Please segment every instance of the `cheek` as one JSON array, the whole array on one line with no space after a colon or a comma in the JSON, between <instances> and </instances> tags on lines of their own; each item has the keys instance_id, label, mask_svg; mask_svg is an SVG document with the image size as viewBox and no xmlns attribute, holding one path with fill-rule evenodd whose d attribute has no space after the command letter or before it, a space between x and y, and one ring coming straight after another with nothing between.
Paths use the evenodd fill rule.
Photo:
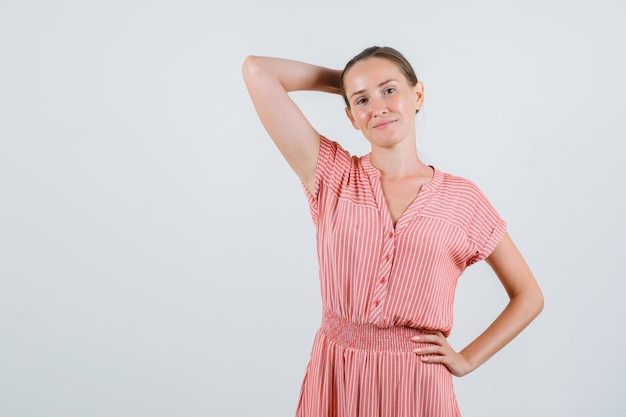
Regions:
<instances>
[{"instance_id":1,"label":"cheek","mask_svg":"<svg viewBox=\"0 0 626 417\"><path fill-rule=\"evenodd\" d=\"M356 120L360 123L364 122L368 119L369 115L369 113L367 110L363 109L356 112Z\"/></svg>"}]
</instances>

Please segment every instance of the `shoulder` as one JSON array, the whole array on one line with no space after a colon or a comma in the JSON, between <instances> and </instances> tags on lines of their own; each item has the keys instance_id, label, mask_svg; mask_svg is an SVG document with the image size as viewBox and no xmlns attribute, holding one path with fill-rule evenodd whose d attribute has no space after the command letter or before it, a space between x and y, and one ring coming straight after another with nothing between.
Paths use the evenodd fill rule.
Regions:
<instances>
[{"instance_id":1,"label":"shoulder","mask_svg":"<svg viewBox=\"0 0 626 417\"><path fill-rule=\"evenodd\" d=\"M506 230L506 223L480 189L474 182L462 177L440 172L440 180L433 197L433 204L430 204L430 215L438 217L462 229L470 241L474 242L479 249L477 253L467 264L471 264L488 256Z\"/></svg>"},{"instance_id":2,"label":"shoulder","mask_svg":"<svg viewBox=\"0 0 626 417\"><path fill-rule=\"evenodd\" d=\"M351 159L350 153L346 150L337 142L328 138L324 135L320 135L320 152L323 153L346 158Z\"/></svg>"},{"instance_id":3,"label":"shoulder","mask_svg":"<svg viewBox=\"0 0 626 417\"><path fill-rule=\"evenodd\" d=\"M471 227L470 225L486 220L492 221L499 218L499 215L486 196L475 183L465 178L439 171L435 167L435 175L432 187L432 195L429 206L425 211L426 215L442 218L464 229Z\"/></svg>"},{"instance_id":4,"label":"shoulder","mask_svg":"<svg viewBox=\"0 0 626 417\"><path fill-rule=\"evenodd\" d=\"M375 199L372 188L372 177L380 174L370 163L370 154L359 156L352 155L338 143L322 136L320 142L320 150L318 164L316 171L316 196L320 193L333 195L357 204L371 206L375 205Z\"/></svg>"},{"instance_id":5,"label":"shoulder","mask_svg":"<svg viewBox=\"0 0 626 417\"><path fill-rule=\"evenodd\" d=\"M320 169L326 171L330 170L341 171L360 169L362 164L362 157L352 155L337 142L330 139L322 135L320 138L320 148L318 160L318 170Z\"/></svg>"},{"instance_id":6,"label":"shoulder","mask_svg":"<svg viewBox=\"0 0 626 417\"><path fill-rule=\"evenodd\" d=\"M466 178L459 176L450 174L445 172L439 171L441 179L438 185L439 193L440 196L460 203L465 202L486 200L485 196L479 187L472 181Z\"/></svg>"},{"instance_id":7,"label":"shoulder","mask_svg":"<svg viewBox=\"0 0 626 417\"><path fill-rule=\"evenodd\" d=\"M320 148L315 173L315 186L313 195L317 196L318 192L322 188L335 194L339 195L342 189L354 185L353 182L358 178L363 178L359 175L362 170L362 158L353 156L337 142L329 139L324 136L320 136Z\"/></svg>"}]
</instances>

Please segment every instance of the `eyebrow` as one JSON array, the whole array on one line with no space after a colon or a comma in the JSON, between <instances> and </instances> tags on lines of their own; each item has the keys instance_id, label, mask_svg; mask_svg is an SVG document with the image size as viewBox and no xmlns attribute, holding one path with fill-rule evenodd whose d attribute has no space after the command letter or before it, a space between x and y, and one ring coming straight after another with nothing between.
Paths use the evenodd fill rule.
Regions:
<instances>
[{"instance_id":1,"label":"eyebrow","mask_svg":"<svg viewBox=\"0 0 626 417\"><path fill-rule=\"evenodd\" d=\"M362 93L366 91L365 89L360 89L362 90L359 90L350 95L349 99L350 99L354 96ZM381 87L386 84L397 80L393 79L389 79L379 84L378 87Z\"/></svg>"}]
</instances>

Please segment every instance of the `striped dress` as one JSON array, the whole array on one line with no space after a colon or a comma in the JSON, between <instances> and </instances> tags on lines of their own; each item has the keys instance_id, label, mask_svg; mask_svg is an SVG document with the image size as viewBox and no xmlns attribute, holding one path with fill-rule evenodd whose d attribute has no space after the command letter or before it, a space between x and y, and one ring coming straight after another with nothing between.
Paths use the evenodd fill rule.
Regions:
<instances>
[{"instance_id":1,"label":"striped dress","mask_svg":"<svg viewBox=\"0 0 626 417\"><path fill-rule=\"evenodd\" d=\"M338 144L322 137L315 177L315 191L312 195L305 187L316 232L323 313L321 326L316 335L303 383L296 414L300 417L449 417L460 415L454 393L451 374L444 365L424 363L411 351L421 345L409 339L425 329L442 331L446 336L451 332L454 294L457 280L467 266L485 258L491 253L505 232L505 223L477 187L467 180L435 170L433 179L422 186L418 195L394 226L381 190L380 173L371 163L369 154L362 157L353 157Z\"/></svg>"}]
</instances>

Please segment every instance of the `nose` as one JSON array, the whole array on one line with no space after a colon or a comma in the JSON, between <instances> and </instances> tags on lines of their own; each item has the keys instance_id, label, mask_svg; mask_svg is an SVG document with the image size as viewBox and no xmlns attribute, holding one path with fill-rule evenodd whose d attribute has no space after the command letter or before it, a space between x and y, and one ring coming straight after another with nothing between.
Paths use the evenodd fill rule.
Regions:
<instances>
[{"instance_id":1,"label":"nose","mask_svg":"<svg viewBox=\"0 0 626 417\"><path fill-rule=\"evenodd\" d=\"M374 98L376 99L371 99L371 104L372 112L374 116L378 116L385 115L388 111L386 103L384 99L378 98Z\"/></svg>"}]
</instances>

